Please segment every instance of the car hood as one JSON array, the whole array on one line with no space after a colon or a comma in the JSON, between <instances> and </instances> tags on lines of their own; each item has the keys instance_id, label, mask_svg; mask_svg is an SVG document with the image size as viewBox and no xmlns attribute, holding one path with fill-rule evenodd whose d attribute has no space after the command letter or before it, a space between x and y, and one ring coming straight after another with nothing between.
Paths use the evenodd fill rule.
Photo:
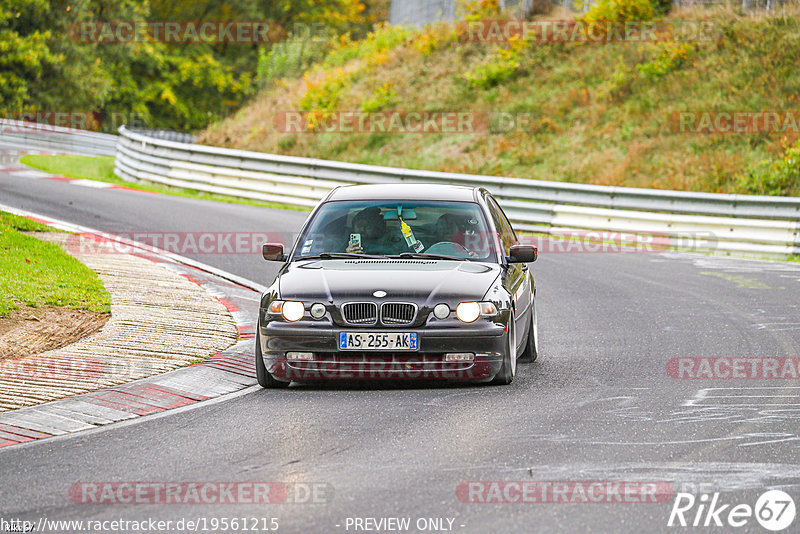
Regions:
<instances>
[{"instance_id":1,"label":"car hood","mask_svg":"<svg viewBox=\"0 0 800 534\"><path fill-rule=\"evenodd\" d=\"M419 305L431 305L441 302L450 303L468 300L481 300L500 273L501 269L497 264L463 261L418 260L316 260L291 262L279 278L279 290L282 299L321 300L338 304L357 299L375 300L373 294L376 290L386 292L385 301L401 300L414 302Z\"/></svg>"}]
</instances>

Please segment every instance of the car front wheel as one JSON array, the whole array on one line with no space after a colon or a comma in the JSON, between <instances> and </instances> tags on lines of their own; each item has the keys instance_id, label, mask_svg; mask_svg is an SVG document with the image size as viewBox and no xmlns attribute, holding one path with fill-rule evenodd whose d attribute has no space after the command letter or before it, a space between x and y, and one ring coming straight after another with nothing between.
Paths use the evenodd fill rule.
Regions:
<instances>
[{"instance_id":1,"label":"car front wheel","mask_svg":"<svg viewBox=\"0 0 800 534\"><path fill-rule=\"evenodd\" d=\"M535 307L535 301L531 300L531 316L527 342L521 357L521 361L526 362L534 362L538 357L539 350L538 327L538 322Z\"/></svg>"},{"instance_id":2,"label":"car front wheel","mask_svg":"<svg viewBox=\"0 0 800 534\"><path fill-rule=\"evenodd\" d=\"M502 367L491 383L499 385L506 385L511 383L516 373L517 360L516 345L514 322L515 320L513 312L511 312L508 322L508 332L506 336L506 346L504 351Z\"/></svg>"},{"instance_id":3,"label":"car front wheel","mask_svg":"<svg viewBox=\"0 0 800 534\"><path fill-rule=\"evenodd\" d=\"M264 364L260 341L260 333L258 330L258 326L256 326L255 351L255 364L257 379L260 386L270 389L283 388L287 387L290 383L277 380L268 372Z\"/></svg>"}]
</instances>

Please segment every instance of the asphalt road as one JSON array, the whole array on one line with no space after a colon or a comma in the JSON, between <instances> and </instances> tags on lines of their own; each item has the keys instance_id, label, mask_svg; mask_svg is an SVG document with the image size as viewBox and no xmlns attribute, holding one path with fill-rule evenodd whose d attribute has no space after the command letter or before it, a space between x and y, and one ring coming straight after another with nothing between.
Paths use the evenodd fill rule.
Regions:
<instances>
[{"instance_id":1,"label":"asphalt road","mask_svg":"<svg viewBox=\"0 0 800 534\"><path fill-rule=\"evenodd\" d=\"M517 379L508 387L373 385L305 386L276 391L257 391L96 431L0 449L0 518L111 520L206 518L278 518L279 532L377 532L356 518L410 518L410 531L444 532L416 522L421 518L450 518L452 532L653 532L657 531L766 532L753 517L742 527L679 528L667 526L674 500L661 503L462 503L455 491L465 481L626 481L661 482L696 495L720 493L719 504L753 504L766 489L779 488L800 499L799 380L692 380L669 377L666 362L675 357L800 357L800 264L750 261L677 253L543 253L534 265L542 351L538 362L519 366ZM301 213L88 187L0 175L0 202L108 232L294 232L307 216ZM211 505L77 504L68 497L71 485L89 481L139 482L274 481L289 483L296 493L308 485L328 490L313 503ZM266 285L275 269L251 254L186 254L201 261ZM698 506L685 514L691 525ZM789 530L798 531L799 518Z\"/></svg>"}]
</instances>

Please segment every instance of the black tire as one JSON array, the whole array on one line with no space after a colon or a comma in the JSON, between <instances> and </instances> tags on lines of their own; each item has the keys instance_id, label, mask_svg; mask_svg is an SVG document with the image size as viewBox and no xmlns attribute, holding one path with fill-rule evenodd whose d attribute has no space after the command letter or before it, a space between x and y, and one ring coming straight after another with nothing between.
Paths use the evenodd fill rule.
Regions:
<instances>
[{"instance_id":1,"label":"black tire","mask_svg":"<svg viewBox=\"0 0 800 534\"><path fill-rule=\"evenodd\" d=\"M531 304L531 314L530 324L528 332L526 346L521 356L520 361L527 362L535 362L538 357L539 352L538 329L538 322L535 307L535 300L532 299Z\"/></svg>"},{"instance_id":2,"label":"black tire","mask_svg":"<svg viewBox=\"0 0 800 534\"><path fill-rule=\"evenodd\" d=\"M514 315L511 311L508 326L509 330L506 339L506 348L501 369L491 382L491 384L498 385L506 385L511 384L516 373L516 362L517 358L516 349L516 340L514 336Z\"/></svg>"},{"instance_id":3,"label":"black tire","mask_svg":"<svg viewBox=\"0 0 800 534\"><path fill-rule=\"evenodd\" d=\"M258 384L264 388L271 389L284 388L289 386L290 382L285 382L275 379L266 369L263 359L260 341L260 334L258 330L258 326L256 326L257 331L255 341L255 365Z\"/></svg>"}]
</instances>

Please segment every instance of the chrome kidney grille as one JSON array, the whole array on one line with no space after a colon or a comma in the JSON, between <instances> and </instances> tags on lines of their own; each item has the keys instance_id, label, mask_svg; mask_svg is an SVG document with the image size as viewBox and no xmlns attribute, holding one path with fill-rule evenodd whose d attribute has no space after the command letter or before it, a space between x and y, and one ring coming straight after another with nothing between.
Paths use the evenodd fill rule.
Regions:
<instances>
[{"instance_id":1,"label":"chrome kidney grille","mask_svg":"<svg viewBox=\"0 0 800 534\"><path fill-rule=\"evenodd\" d=\"M369 302L357 302L355 303L347 303L342 306L342 316L347 323L357 325L367 325L376 324L377 320L377 304Z\"/></svg>"},{"instance_id":2,"label":"chrome kidney grille","mask_svg":"<svg viewBox=\"0 0 800 534\"><path fill-rule=\"evenodd\" d=\"M392 303L391 302L382 304L381 309L381 323L388 325L400 325L411 324L414 320L416 315L417 309L416 305L409 303Z\"/></svg>"},{"instance_id":3,"label":"chrome kidney grille","mask_svg":"<svg viewBox=\"0 0 800 534\"><path fill-rule=\"evenodd\" d=\"M371 302L353 302L347 303L341 306L342 317L346 323L354 325L374 325L378 323L378 304ZM417 306L412 303L404 303L388 302L381 305L380 319L382 324L390 326L397 325L405 325L412 324L416 317L417 311Z\"/></svg>"}]
</instances>

